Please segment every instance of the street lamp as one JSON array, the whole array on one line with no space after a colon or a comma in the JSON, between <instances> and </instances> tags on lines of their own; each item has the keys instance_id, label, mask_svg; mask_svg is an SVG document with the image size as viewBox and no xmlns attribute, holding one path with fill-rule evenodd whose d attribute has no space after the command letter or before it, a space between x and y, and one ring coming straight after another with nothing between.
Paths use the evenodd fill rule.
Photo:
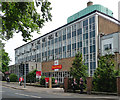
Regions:
<instances>
[{"instance_id":1,"label":"street lamp","mask_svg":"<svg viewBox=\"0 0 120 100\"><path fill-rule=\"evenodd\" d=\"M24 88L26 88L26 64L27 63L23 62L24 66ZM21 54L24 55L24 53Z\"/></svg>"},{"instance_id":2,"label":"street lamp","mask_svg":"<svg viewBox=\"0 0 120 100\"><path fill-rule=\"evenodd\" d=\"M24 63L24 88L26 88L26 63Z\"/></svg>"}]
</instances>

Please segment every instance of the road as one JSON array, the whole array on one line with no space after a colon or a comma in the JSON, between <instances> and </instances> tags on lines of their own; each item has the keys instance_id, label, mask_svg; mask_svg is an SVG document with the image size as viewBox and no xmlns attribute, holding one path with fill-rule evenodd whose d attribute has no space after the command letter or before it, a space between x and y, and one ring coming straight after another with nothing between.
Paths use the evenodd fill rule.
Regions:
<instances>
[{"instance_id":1,"label":"road","mask_svg":"<svg viewBox=\"0 0 120 100\"><path fill-rule=\"evenodd\" d=\"M77 100L75 99L79 98L79 100L119 100L118 98L114 98L106 97L102 96L104 97L99 96L101 97L97 96L97 97L95 96L91 97L88 95L89 96L84 96L84 94L80 94L68 93L51 93L48 91L34 92L22 90L13 89L9 87L2 86L2 98L4 98L1 100L4 100L5 99L6 100L5 98L13 98L9 100L21 100L22 98L26 98L27 99L28 97L28 100L34 100L33 98L35 98L35 99L36 100L37 97L39 99L41 98L43 100L44 97L44 100L47 100L49 98L51 98L51 100L54 98L58 98L55 100L65 100L62 98L66 98L66 99L68 98L70 100ZM21 98L21 99L17 99L20 98ZM46 97L47 99L45 99ZM30 99L31 98L33 99ZM7 99L8 100L10 99Z\"/></svg>"}]
</instances>

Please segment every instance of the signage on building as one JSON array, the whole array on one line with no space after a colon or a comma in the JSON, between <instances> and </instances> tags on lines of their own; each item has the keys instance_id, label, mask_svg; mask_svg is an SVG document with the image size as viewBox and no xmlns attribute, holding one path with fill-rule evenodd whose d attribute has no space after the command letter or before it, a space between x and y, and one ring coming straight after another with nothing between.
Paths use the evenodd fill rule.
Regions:
<instances>
[{"instance_id":1,"label":"signage on building","mask_svg":"<svg viewBox=\"0 0 120 100\"><path fill-rule=\"evenodd\" d=\"M49 78L47 76L45 79L46 84L47 83L49 82Z\"/></svg>"},{"instance_id":2,"label":"signage on building","mask_svg":"<svg viewBox=\"0 0 120 100\"><path fill-rule=\"evenodd\" d=\"M58 69L62 69L62 65L53 65L52 68L52 70Z\"/></svg>"},{"instance_id":3,"label":"signage on building","mask_svg":"<svg viewBox=\"0 0 120 100\"><path fill-rule=\"evenodd\" d=\"M41 71L36 71L36 78L41 78Z\"/></svg>"},{"instance_id":4,"label":"signage on building","mask_svg":"<svg viewBox=\"0 0 120 100\"><path fill-rule=\"evenodd\" d=\"M54 63L54 65L59 65L59 64L58 60L55 60Z\"/></svg>"}]
</instances>

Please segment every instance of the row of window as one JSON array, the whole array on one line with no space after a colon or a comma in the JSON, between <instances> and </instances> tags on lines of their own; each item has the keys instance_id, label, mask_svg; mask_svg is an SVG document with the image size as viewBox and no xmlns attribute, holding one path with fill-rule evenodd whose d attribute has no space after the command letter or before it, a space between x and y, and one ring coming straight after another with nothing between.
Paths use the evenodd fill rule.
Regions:
<instances>
[{"instance_id":1,"label":"row of window","mask_svg":"<svg viewBox=\"0 0 120 100\"><path fill-rule=\"evenodd\" d=\"M90 17L92 18L87 19L82 22L80 22L74 25L72 25L72 29L70 25L68 28L64 29L63 28L63 32L61 31L60 31L56 33L55 34L55 39L53 35L47 36L49 37L49 41L45 41L48 39L44 38L42 40L42 44L40 43L40 39L38 43L37 41L37 45L36 45L32 43L32 46L37 47L36 49L41 50L37 53L41 53L42 52L42 57L46 57L47 55L50 56L50 55L54 56L54 51L56 55L57 54L60 54L63 50L63 54L65 51L70 52L67 55L71 56L71 48L72 50L72 51L76 50L76 48L80 49L81 50L83 46L83 50L84 54L87 54L88 52L88 39L90 38L90 53L95 52L95 38L94 40L95 34L95 17ZM18 60L22 59L22 57L18 57L18 59L16 56L16 60ZM72 36L72 49L71 46L71 34ZM88 24L89 26L90 33L89 34L88 32ZM36 58L33 56L28 59L31 59ZM83 39L84 41L85 39L85 43L83 40L83 44L82 41L82 37L83 35ZM73 55L76 53L73 52L72 56ZM41 44L42 46L42 51L41 49ZM76 41L76 37L77 39L77 44ZM89 35L89 38L88 37L88 33ZM82 28L83 25L83 30ZM67 50L66 48L67 45ZM67 35L66 33L67 31ZM72 31L72 35L71 33ZM31 56L30 54L29 56ZM56 50L53 50L54 49Z\"/></svg>"}]
</instances>

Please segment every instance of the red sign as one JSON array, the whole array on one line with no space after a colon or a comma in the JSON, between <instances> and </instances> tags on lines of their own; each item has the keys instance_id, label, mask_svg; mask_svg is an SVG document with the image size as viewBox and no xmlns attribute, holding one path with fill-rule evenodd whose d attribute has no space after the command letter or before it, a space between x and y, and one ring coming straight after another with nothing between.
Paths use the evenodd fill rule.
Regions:
<instances>
[{"instance_id":1,"label":"red sign","mask_svg":"<svg viewBox=\"0 0 120 100\"><path fill-rule=\"evenodd\" d=\"M57 69L62 69L62 65L53 65L52 68L52 70Z\"/></svg>"},{"instance_id":2,"label":"red sign","mask_svg":"<svg viewBox=\"0 0 120 100\"><path fill-rule=\"evenodd\" d=\"M55 80L56 85L57 84L57 80Z\"/></svg>"},{"instance_id":3,"label":"red sign","mask_svg":"<svg viewBox=\"0 0 120 100\"><path fill-rule=\"evenodd\" d=\"M36 78L40 78L41 76L41 71L36 71Z\"/></svg>"},{"instance_id":4,"label":"red sign","mask_svg":"<svg viewBox=\"0 0 120 100\"><path fill-rule=\"evenodd\" d=\"M46 83L50 82L49 81L49 78L47 76L45 79Z\"/></svg>"}]
</instances>

